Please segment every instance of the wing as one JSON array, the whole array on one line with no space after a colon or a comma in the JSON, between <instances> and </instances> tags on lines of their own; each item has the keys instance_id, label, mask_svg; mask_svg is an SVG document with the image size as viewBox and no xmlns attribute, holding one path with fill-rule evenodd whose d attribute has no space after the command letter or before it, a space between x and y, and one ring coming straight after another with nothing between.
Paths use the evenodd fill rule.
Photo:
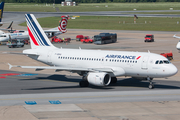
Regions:
<instances>
[{"instance_id":1,"label":"wing","mask_svg":"<svg viewBox=\"0 0 180 120\"><path fill-rule=\"evenodd\" d=\"M29 68L34 69L37 71L48 69L51 69L57 71L55 72L60 71L95 71L108 72L112 72L114 71L110 68L73 68L75 67L71 68L66 67L52 66L26 66L12 65L8 63L9 67L10 70L13 66L14 67Z\"/></svg>"},{"instance_id":2,"label":"wing","mask_svg":"<svg viewBox=\"0 0 180 120\"><path fill-rule=\"evenodd\" d=\"M172 37L177 38L179 38L180 40L180 37L178 36L176 36L176 34Z\"/></svg>"},{"instance_id":3,"label":"wing","mask_svg":"<svg viewBox=\"0 0 180 120\"><path fill-rule=\"evenodd\" d=\"M54 28L48 30L44 30L45 33L54 32L58 32L62 33L63 32L59 31L58 27Z\"/></svg>"}]
</instances>

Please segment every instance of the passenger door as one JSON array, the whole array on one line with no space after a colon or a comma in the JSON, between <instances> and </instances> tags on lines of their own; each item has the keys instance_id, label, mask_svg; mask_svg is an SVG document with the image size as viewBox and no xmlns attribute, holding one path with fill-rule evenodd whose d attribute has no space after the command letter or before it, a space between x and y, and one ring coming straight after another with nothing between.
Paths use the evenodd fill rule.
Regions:
<instances>
[{"instance_id":1,"label":"passenger door","mask_svg":"<svg viewBox=\"0 0 180 120\"><path fill-rule=\"evenodd\" d=\"M147 70L148 68L148 62L149 56L144 56L142 62L141 69Z\"/></svg>"}]
</instances>

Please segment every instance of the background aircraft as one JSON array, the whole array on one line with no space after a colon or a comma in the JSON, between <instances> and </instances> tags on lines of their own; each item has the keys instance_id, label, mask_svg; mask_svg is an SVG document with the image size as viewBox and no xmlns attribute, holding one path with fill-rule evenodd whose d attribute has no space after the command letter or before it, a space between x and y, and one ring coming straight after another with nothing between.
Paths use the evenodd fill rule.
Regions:
<instances>
[{"instance_id":1,"label":"background aircraft","mask_svg":"<svg viewBox=\"0 0 180 120\"><path fill-rule=\"evenodd\" d=\"M0 26L4 25L3 24L2 19L3 15L4 3L5 2L1 2L0 5Z\"/></svg>"},{"instance_id":2,"label":"background aircraft","mask_svg":"<svg viewBox=\"0 0 180 120\"><path fill-rule=\"evenodd\" d=\"M169 62L169 60L161 55L152 53L138 52L116 51L109 51L93 50L71 49L60 49L53 46L47 37L33 14L26 14L25 16L26 18L28 31L30 39L31 49L27 49L23 51L23 54L27 55L32 58L41 62L42 62L47 64L51 66L13 66L9 64L9 68L15 67L28 68L32 68L38 70L49 69L53 69L57 71L62 71L62 70L75 72L82 76L83 76L83 80L79 83L81 87L85 87L89 85L89 83L98 86L106 86L113 82L113 83L117 82L117 76L129 76L142 79L143 78L149 80L149 87L151 90L154 86L152 82L153 77L154 78L168 77L177 73L177 68L173 64Z\"/></svg>"},{"instance_id":3,"label":"background aircraft","mask_svg":"<svg viewBox=\"0 0 180 120\"><path fill-rule=\"evenodd\" d=\"M176 46L177 49L180 50L180 41L179 41ZM172 37L177 38L179 38L180 40L180 37L178 36L176 36L176 34Z\"/></svg>"},{"instance_id":4,"label":"background aircraft","mask_svg":"<svg viewBox=\"0 0 180 120\"><path fill-rule=\"evenodd\" d=\"M28 31L18 31L14 30L10 29L12 30L8 29L12 27L8 27L7 29L0 29L3 30L14 32L12 33L4 33L0 34L0 42L7 42L10 38L13 39L29 39L29 36ZM67 32L66 28L68 20L68 17L70 16L66 15L65 16L61 16L61 18L62 18L60 23L58 27L47 30L44 30L44 31L49 38L55 36L56 36L63 33ZM12 25L11 23L10 25Z\"/></svg>"}]
</instances>

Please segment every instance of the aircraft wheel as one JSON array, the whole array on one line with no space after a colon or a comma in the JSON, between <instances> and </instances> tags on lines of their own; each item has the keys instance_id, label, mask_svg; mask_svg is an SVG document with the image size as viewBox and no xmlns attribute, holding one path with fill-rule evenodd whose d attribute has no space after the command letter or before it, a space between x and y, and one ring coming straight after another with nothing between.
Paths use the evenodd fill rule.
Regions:
<instances>
[{"instance_id":1,"label":"aircraft wheel","mask_svg":"<svg viewBox=\"0 0 180 120\"><path fill-rule=\"evenodd\" d=\"M111 77L111 83L117 83L117 78L115 77Z\"/></svg>"},{"instance_id":2,"label":"aircraft wheel","mask_svg":"<svg viewBox=\"0 0 180 120\"><path fill-rule=\"evenodd\" d=\"M153 89L154 88L154 84L150 84L149 87L149 89Z\"/></svg>"},{"instance_id":3,"label":"aircraft wheel","mask_svg":"<svg viewBox=\"0 0 180 120\"><path fill-rule=\"evenodd\" d=\"M89 86L89 82L84 80L83 80L79 82L79 86L82 87L88 87Z\"/></svg>"}]
</instances>

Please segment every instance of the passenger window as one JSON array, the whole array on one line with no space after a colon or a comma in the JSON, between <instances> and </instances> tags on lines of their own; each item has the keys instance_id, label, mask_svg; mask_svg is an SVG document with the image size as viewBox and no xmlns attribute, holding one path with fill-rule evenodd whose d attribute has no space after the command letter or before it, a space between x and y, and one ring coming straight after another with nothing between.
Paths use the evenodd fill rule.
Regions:
<instances>
[{"instance_id":1,"label":"passenger window","mask_svg":"<svg viewBox=\"0 0 180 120\"><path fill-rule=\"evenodd\" d=\"M134 62L137 63L137 61Z\"/></svg>"},{"instance_id":2,"label":"passenger window","mask_svg":"<svg viewBox=\"0 0 180 120\"><path fill-rule=\"evenodd\" d=\"M121 61L124 62L124 60Z\"/></svg>"},{"instance_id":3,"label":"passenger window","mask_svg":"<svg viewBox=\"0 0 180 120\"><path fill-rule=\"evenodd\" d=\"M107 59L106 60L107 62Z\"/></svg>"},{"instance_id":4,"label":"passenger window","mask_svg":"<svg viewBox=\"0 0 180 120\"><path fill-rule=\"evenodd\" d=\"M119 62L119 60L116 61Z\"/></svg>"}]
</instances>

